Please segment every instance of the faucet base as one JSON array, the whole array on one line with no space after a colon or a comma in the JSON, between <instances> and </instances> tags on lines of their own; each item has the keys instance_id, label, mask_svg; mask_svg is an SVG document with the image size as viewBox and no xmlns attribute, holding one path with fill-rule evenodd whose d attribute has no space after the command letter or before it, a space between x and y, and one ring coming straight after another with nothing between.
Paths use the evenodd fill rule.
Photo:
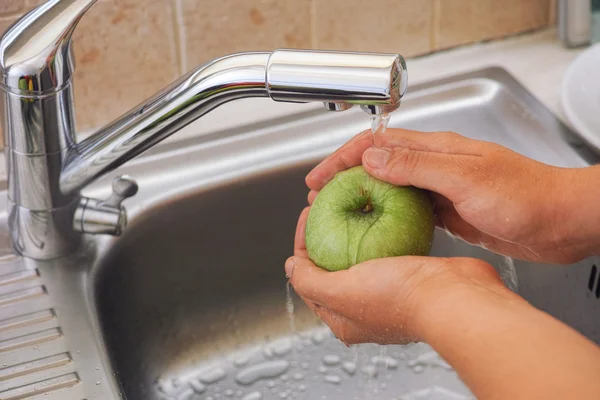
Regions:
<instances>
[{"instance_id":1,"label":"faucet base","mask_svg":"<svg viewBox=\"0 0 600 400\"><path fill-rule=\"evenodd\" d=\"M23 256L38 260L46 260L58 258L74 252L82 242L82 234L73 230L72 223L74 214L79 203L79 199L64 207L50 210L31 210L15 204L9 198L8 203L8 216L11 229L11 240L13 247L17 253Z\"/></svg>"}]
</instances>

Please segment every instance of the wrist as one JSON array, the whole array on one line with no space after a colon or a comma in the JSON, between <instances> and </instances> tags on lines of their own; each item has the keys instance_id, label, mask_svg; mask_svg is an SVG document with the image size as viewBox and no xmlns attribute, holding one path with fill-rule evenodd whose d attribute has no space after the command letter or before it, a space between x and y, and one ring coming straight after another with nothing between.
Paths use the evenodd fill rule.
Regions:
<instances>
[{"instance_id":1,"label":"wrist","mask_svg":"<svg viewBox=\"0 0 600 400\"><path fill-rule=\"evenodd\" d=\"M554 202L549 205L549 213L554 213L553 218L550 218L550 223L555 226L554 235L554 245L568 253L573 262L595 255L600 255L600 208L595 204L600 201L600 166L571 169L561 169L556 190L557 195Z\"/></svg>"},{"instance_id":2,"label":"wrist","mask_svg":"<svg viewBox=\"0 0 600 400\"><path fill-rule=\"evenodd\" d=\"M483 314L488 314L488 310L518 307L531 307L524 299L506 287L496 271L491 265L480 260L464 258L447 259L450 265L434 279L430 279L427 285L422 287L417 295L417 300L414 304L411 324L414 328L414 335L420 341L433 345L440 336L445 336L448 332L456 330L457 326L467 328L472 323L476 324Z\"/></svg>"}]
</instances>

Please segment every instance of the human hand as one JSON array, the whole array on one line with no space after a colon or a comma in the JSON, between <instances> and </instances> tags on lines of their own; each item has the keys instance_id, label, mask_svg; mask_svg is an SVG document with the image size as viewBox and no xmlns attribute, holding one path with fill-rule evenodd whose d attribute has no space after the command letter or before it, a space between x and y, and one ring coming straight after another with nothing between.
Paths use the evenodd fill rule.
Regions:
<instances>
[{"instance_id":1,"label":"human hand","mask_svg":"<svg viewBox=\"0 0 600 400\"><path fill-rule=\"evenodd\" d=\"M296 292L303 300L330 328L336 337L348 345L359 343L400 344L423 340L427 322L436 320L435 313L444 313L445 307L437 307L440 301L453 302L449 299L466 291L476 291L508 298L515 295L505 287L494 268L483 261L467 258L400 257L371 260L354 266L347 270L329 272L318 267L309 260L305 245L305 226L309 208L305 208L300 216L295 237L294 255L286 263L286 273Z\"/></svg>"},{"instance_id":2,"label":"human hand","mask_svg":"<svg viewBox=\"0 0 600 400\"><path fill-rule=\"evenodd\" d=\"M384 135L377 135L378 146L374 148L372 132L362 132L317 166L305 179L310 190L309 203L314 199L320 189L340 171L362 163L366 171L374 177L398 186L411 185L431 191L435 206L437 225L466 241L502 254L526 260L559 263L572 263L592 255L600 242L599 226L589 214L595 207L588 205L586 213L576 213L582 206L573 202L574 192L590 192L586 182L600 179L596 168L594 180L589 175L593 168L579 169L558 168L532 160L497 144L470 139L451 132L422 132L388 128Z\"/></svg>"}]
</instances>

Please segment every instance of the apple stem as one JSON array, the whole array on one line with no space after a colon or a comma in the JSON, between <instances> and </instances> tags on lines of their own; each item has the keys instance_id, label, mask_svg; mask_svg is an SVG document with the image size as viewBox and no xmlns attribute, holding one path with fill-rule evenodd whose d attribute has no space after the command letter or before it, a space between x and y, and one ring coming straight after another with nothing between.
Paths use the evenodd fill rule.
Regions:
<instances>
[{"instance_id":1,"label":"apple stem","mask_svg":"<svg viewBox=\"0 0 600 400\"><path fill-rule=\"evenodd\" d=\"M362 210L363 213L369 213L373 211L373 208L371 203L369 199L367 202L367 203Z\"/></svg>"}]
</instances>

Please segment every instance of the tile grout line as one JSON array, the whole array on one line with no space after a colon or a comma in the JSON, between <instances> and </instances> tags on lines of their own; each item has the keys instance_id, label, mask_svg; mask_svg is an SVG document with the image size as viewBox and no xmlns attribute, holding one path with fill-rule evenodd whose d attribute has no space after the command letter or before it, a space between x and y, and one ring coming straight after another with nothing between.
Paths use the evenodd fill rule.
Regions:
<instances>
[{"instance_id":1,"label":"tile grout line","mask_svg":"<svg viewBox=\"0 0 600 400\"><path fill-rule=\"evenodd\" d=\"M434 52L437 51L437 37L439 33L439 26L441 19L441 0L432 0L431 20L430 35L429 46L430 44L430 52Z\"/></svg>"},{"instance_id":2,"label":"tile grout line","mask_svg":"<svg viewBox=\"0 0 600 400\"><path fill-rule=\"evenodd\" d=\"M318 45L317 40L317 25L316 21L317 11L317 3L316 5L317 0L311 0L310 5L310 15L311 37L311 47L316 50Z\"/></svg>"},{"instance_id":3,"label":"tile grout line","mask_svg":"<svg viewBox=\"0 0 600 400\"><path fill-rule=\"evenodd\" d=\"M179 72L179 76L184 75L187 70L187 59L185 27L184 22L183 14L183 10L182 0L171 0L174 8L173 17L175 37L175 47L178 60L179 64L178 66Z\"/></svg>"}]
</instances>

